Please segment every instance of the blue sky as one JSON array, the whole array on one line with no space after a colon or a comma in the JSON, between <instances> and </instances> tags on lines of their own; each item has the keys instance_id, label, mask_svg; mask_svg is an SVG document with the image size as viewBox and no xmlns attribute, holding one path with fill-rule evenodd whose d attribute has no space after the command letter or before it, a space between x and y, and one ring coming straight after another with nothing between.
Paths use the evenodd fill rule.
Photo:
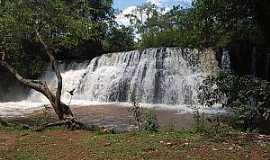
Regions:
<instances>
[{"instance_id":1,"label":"blue sky","mask_svg":"<svg viewBox=\"0 0 270 160\"><path fill-rule=\"evenodd\" d=\"M143 4L145 1L146 0L114 0L114 8L120 9L122 10L130 6L139 5Z\"/></svg>"},{"instance_id":2,"label":"blue sky","mask_svg":"<svg viewBox=\"0 0 270 160\"><path fill-rule=\"evenodd\" d=\"M192 0L114 0L114 8L118 9L123 10L131 6L141 5L142 4L146 2L151 2L161 7L169 7L175 5L181 4L182 6L186 7L190 6Z\"/></svg>"}]
</instances>

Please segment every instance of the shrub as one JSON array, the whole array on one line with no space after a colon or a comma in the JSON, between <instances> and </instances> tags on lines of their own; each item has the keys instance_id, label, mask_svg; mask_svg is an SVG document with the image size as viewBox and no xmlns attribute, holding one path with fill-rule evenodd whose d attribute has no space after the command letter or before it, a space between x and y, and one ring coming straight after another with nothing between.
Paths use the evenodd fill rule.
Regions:
<instances>
[{"instance_id":1,"label":"shrub","mask_svg":"<svg viewBox=\"0 0 270 160\"><path fill-rule=\"evenodd\" d=\"M209 106L213 106L214 104L219 103L230 110L233 114L232 123L235 127L239 127L246 131L260 130L259 131L269 132L269 127L265 124L269 124L270 116L270 83L266 81L252 78L250 77L241 77L228 73L221 72L216 76L210 76L205 80L200 88L199 98L201 104Z\"/></svg>"},{"instance_id":2,"label":"shrub","mask_svg":"<svg viewBox=\"0 0 270 160\"><path fill-rule=\"evenodd\" d=\"M150 109L148 109L144 111L144 120L143 127L145 131L153 132L157 132L160 126L159 125L158 121L157 116L154 110Z\"/></svg>"},{"instance_id":3,"label":"shrub","mask_svg":"<svg viewBox=\"0 0 270 160\"><path fill-rule=\"evenodd\" d=\"M134 119L139 131L143 130L142 129L142 126L144 118L143 115L144 117L143 108L141 106L136 103L133 103L133 107L132 105L129 109L129 111Z\"/></svg>"},{"instance_id":4,"label":"shrub","mask_svg":"<svg viewBox=\"0 0 270 160\"><path fill-rule=\"evenodd\" d=\"M137 98L134 93L133 95L132 93L131 97L132 105L129 109L129 111L134 119L139 131L143 131L141 130L147 131L154 132L158 131L159 127L159 126L156 114L155 114L154 110L148 109L144 110L139 104L137 101Z\"/></svg>"},{"instance_id":5,"label":"shrub","mask_svg":"<svg viewBox=\"0 0 270 160\"><path fill-rule=\"evenodd\" d=\"M206 125L206 121L205 114L203 113L201 114L198 109L195 109L193 113L193 118L195 121L195 128L196 132L206 132L207 130Z\"/></svg>"}]
</instances>

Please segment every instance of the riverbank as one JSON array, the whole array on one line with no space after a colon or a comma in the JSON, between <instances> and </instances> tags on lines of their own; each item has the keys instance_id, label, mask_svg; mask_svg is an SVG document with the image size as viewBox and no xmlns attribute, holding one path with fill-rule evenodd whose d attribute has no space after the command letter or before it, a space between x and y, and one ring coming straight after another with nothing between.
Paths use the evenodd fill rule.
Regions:
<instances>
[{"instance_id":1,"label":"riverbank","mask_svg":"<svg viewBox=\"0 0 270 160\"><path fill-rule=\"evenodd\" d=\"M128 110L129 108L123 105L115 104L104 104L100 105L80 106L72 106L72 110L76 118L80 121L88 125L95 125L106 128L116 130L121 132L126 131L131 131L135 129L135 123L132 116ZM170 109L162 109L156 107L152 108L157 116L157 118L162 130L168 130L172 128L178 130L191 128L193 125L193 118L192 114L187 112ZM12 122L18 122L33 125L40 124L46 122L52 122L57 120L54 111L51 109L46 109L36 109L29 113L25 113L21 115L13 116L7 116L2 118Z\"/></svg>"},{"instance_id":2,"label":"riverbank","mask_svg":"<svg viewBox=\"0 0 270 160\"><path fill-rule=\"evenodd\" d=\"M270 136L257 134L247 134L232 130L213 134L210 130L206 132L194 132L194 120L192 114L184 111L168 109L153 108L161 128L158 133L135 132L135 123L126 106L114 104L102 105L78 106L72 106L73 114L82 122L88 125L97 125L104 128L113 130L120 134L113 134L99 130L91 132L81 130L71 131L64 128L51 128L41 132L37 132L30 130L24 130L16 128L5 128L0 126L0 160L34 160L38 159L43 160L54 160L58 159L69 160L79 159L88 160L94 160L111 159L120 160L155 159L164 160L168 159L173 160L187 160L191 159L206 160L270 160ZM3 117L10 122L17 122L32 125L36 125L57 120L53 109L38 109L26 114L22 116Z\"/></svg>"}]
</instances>

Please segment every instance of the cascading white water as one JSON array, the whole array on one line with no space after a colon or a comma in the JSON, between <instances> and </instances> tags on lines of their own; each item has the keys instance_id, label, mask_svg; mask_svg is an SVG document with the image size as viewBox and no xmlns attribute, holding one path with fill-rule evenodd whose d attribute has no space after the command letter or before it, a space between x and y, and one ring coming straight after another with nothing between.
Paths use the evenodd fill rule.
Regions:
<instances>
[{"instance_id":1,"label":"cascading white water","mask_svg":"<svg viewBox=\"0 0 270 160\"><path fill-rule=\"evenodd\" d=\"M62 97L65 102L70 98L70 94L69 96L68 91L70 91L78 86L83 75L84 74L86 73L87 65L88 67L88 62L84 62L86 63L72 63L67 66L65 64L61 64L60 67L59 67L62 73L61 74L63 78L63 89L62 93L63 95ZM48 70L40 79L46 81L49 87L52 91L56 91L57 77L56 79L55 73L51 71L48 68ZM49 102L46 97L45 97L41 94L33 90L32 89L26 101L30 102L39 103L49 103Z\"/></svg>"},{"instance_id":2,"label":"cascading white water","mask_svg":"<svg viewBox=\"0 0 270 160\"><path fill-rule=\"evenodd\" d=\"M143 103L145 107L150 106L157 106L175 109L179 111L190 112L194 111L188 106L198 106L197 99L197 95L199 87L206 76L210 73L215 72L217 65L215 58L213 58L215 53L209 50L201 51L194 49L168 48L162 48L154 49L139 50L134 51L106 54L95 58L89 62L66 64L60 64L63 80L62 101L69 104L71 98L68 91L75 89L74 95L70 104L79 105L89 105L94 103L129 102L135 96L138 102ZM35 91L31 91L27 99L20 102L16 102L0 103L0 115L21 115L30 108L39 106L49 103L45 97ZM48 70L40 79L46 80L51 90L55 90L57 81L55 75L52 71ZM211 109L207 109L203 112L214 113L221 113L221 110Z\"/></svg>"},{"instance_id":3,"label":"cascading white water","mask_svg":"<svg viewBox=\"0 0 270 160\"><path fill-rule=\"evenodd\" d=\"M75 89L73 100L107 102L129 102L131 97L135 95L139 102L151 104L161 104L176 105L196 103L198 89L203 79L204 74L201 70L200 67L198 50L174 48L162 48L158 49L149 49L142 51L134 51L108 54L95 58L89 63L73 64L67 68L62 67L62 74L64 83L63 90L63 100L68 103L70 96L67 91ZM49 81L49 85L51 89L54 89L56 84L56 78L52 72L47 72L47 74L43 76L43 79ZM43 96L33 91L28 97L28 101L38 102L42 101L47 102Z\"/></svg>"}]
</instances>

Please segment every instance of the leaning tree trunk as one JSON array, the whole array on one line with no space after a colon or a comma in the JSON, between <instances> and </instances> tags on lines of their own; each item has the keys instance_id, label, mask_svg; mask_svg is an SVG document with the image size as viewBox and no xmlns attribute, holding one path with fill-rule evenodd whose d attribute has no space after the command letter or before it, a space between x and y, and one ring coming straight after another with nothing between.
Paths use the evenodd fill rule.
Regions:
<instances>
[{"instance_id":1,"label":"leaning tree trunk","mask_svg":"<svg viewBox=\"0 0 270 160\"><path fill-rule=\"evenodd\" d=\"M5 55L6 54L2 53L2 58L0 61L0 65L4 67L11 73L15 76L16 79L26 86L37 91L41 93L48 99L59 119L59 120L72 119L74 118L73 114L71 110L68 105L64 104L61 100L62 82L62 77L60 71L58 67L58 64L54 56L54 50L48 48L46 44L42 39L39 33L37 31L37 36L40 41L44 47L48 56L49 56L50 62L52 69L56 75L57 79L57 90L55 94L50 90L46 82L45 81L35 80L26 79L21 76L14 68L5 61Z\"/></svg>"}]
</instances>

